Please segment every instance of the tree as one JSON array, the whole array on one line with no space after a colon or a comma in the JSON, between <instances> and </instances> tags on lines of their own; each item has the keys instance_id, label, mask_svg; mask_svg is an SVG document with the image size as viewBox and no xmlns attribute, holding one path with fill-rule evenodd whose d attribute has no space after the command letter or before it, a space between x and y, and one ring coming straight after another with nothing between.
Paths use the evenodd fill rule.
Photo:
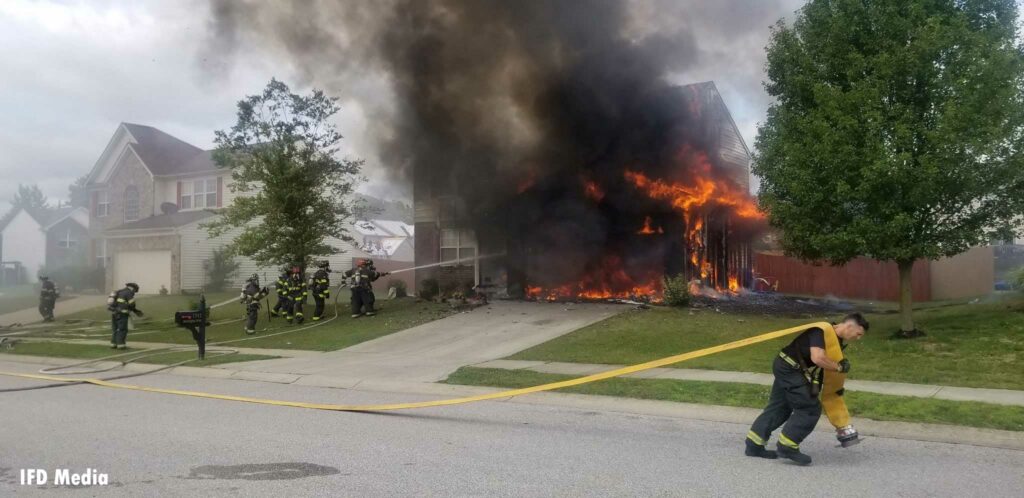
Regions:
<instances>
[{"instance_id":1,"label":"tree","mask_svg":"<svg viewBox=\"0 0 1024 498\"><path fill-rule=\"evenodd\" d=\"M18 191L15 195L12 201L13 206L22 208L34 215L44 214L51 209L45 196L36 184L28 185L18 184Z\"/></svg>"},{"instance_id":2,"label":"tree","mask_svg":"<svg viewBox=\"0 0 1024 498\"><path fill-rule=\"evenodd\" d=\"M69 191L69 198L71 206L76 207L88 207L90 203L89 194L86 187L89 175L88 174L78 178L68 187Z\"/></svg>"},{"instance_id":3,"label":"tree","mask_svg":"<svg viewBox=\"0 0 1024 498\"><path fill-rule=\"evenodd\" d=\"M914 261L955 255L987 240L994 232L1019 220L1024 210L1024 91L1024 59L1017 35L1017 11L1013 0L912 0L896 2L853 0L812 0L799 11L791 27L780 21L773 29L767 52L767 92L775 99L758 131L754 173L761 176L760 202L772 225L782 229L781 243L789 255L841 264L861 255L897 263L899 269L901 324L899 336L917 336L911 312L911 271Z\"/></svg>"},{"instance_id":4,"label":"tree","mask_svg":"<svg viewBox=\"0 0 1024 498\"><path fill-rule=\"evenodd\" d=\"M297 265L305 269L313 257L338 253L339 249L327 243L328 237L351 241L346 225L354 217L352 195L363 161L336 158L341 137L329 120L339 109L336 100L317 90L306 96L294 95L284 83L272 78L262 94L249 96L238 103L237 123L229 130L216 132L214 159L218 166L230 169L233 182L230 189L239 194L215 221L205 225L210 235L216 237L238 227L242 232L226 246L231 253L250 257L262 265Z\"/></svg>"}]
</instances>

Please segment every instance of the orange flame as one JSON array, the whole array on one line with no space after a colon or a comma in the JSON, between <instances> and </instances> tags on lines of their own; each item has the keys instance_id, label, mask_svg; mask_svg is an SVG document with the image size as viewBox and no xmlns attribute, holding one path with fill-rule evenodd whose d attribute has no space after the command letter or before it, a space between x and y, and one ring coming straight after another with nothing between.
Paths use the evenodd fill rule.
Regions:
<instances>
[{"instance_id":1,"label":"orange flame","mask_svg":"<svg viewBox=\"0 0 1024 498\"><path fill-rule=\"evenodd\" d=\"M728 287L729 291L734 292L738 292L739 288L738 279L734 276L730 276L728 279Z\"/></svg>"},{"instance_id":2,"label":"orange flame","mask_svg":"<svg viewBox=\"0 0 1024 498\"><path fill-rule=\"evenodd\" d=\"M585 192L586 196L595 202L600 202L604 198L605 194L597 184L591 181L585 181Z\"/></svg>"},{"instance_id":3,"label":"orange flame","mask_svg":"<svg viewBox=\"0 0 1024 498\"><path fill-rule=\"evenodd\" d=\"M650 216L646 216L643 227L636 233L643 235L661 234L665 233L664 232L663 228L659 226L656 229L651 227L652 220Z\"/></svg>"}]
</instances>

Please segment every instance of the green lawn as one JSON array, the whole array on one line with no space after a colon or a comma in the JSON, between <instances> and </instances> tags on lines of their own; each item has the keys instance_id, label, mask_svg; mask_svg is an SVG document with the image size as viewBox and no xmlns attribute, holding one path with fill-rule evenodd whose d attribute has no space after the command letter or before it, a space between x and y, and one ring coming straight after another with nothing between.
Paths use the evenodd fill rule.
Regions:
<instances>
[{"instance_id":1,"label":"green lawn","mask_svg":"<svg viewBox=\"0 0 1024 498\"><path fill-rule=\"evenodd\" d=\"M8 287L0 288L0 314L2 314L19 311L23 309L37 308L39 304L39 292L34 285L29 284L12 287ZM58 303L66 298L62 297L58 299Z\"/></svg>"},{"instance_id":2,"label":"green lawn","mask_svg":"<svg viewBox=\"0 0 1024 498\"><path fill-rule=\"evenodd\" d=\"M126 350L116 351L107 346L86 344L77 344L61 342L30 342L24 341L16 343L12 349L0 348L0 354L15 354L60 357L72 359L94 359L127 353L138 353L134 355L128 355L116 359L122 361L147 355L150 350L135 348L130 348ZM209 351L207 360L190 362L188 366L205 366L217 364L279 358L275 356L244 354L218 355ZM175 351L149 356L139 361L143 363L160 364L172 364L196 358L196 351Z\"/></svg>"},{"instance_id":3,"label":"green lawn","mask_svg":"<svg viewBox=\"0 0 1024 498\"><path fill-rule=\"evenodd\" d=\"M884 395L862 392L848 392L845 396L851 415L868 419L950 424L1019 431L1024 431L1024 408L975 402L966 402ZM612 378L588 384L561 389L561 392L743 407L762 408L767 401L770 387L750 384L656 379ZM451 384L487 386L507 388L522 388L570 379L574 376L542 373L525 370L511 370L463 367L451 375L445 382Z\"/></svg>"},{"instance_id":4,"label":"green lawn","mask_svg":"<svg viewBox=\"0 0 1024 498\"><path fill-rule=\"evenodd\" d=\"M898 314L869 314L871 329L864 339L847 347L847 353L852 364L851 378L942 385L1014 389L1024 389L1024 300L1018 296L993 302L924 307L914 312L918 327L926 331L928 337L911 340L893 340L888 337L898 328ZM614 364L635 364L822 319L839 319L842 315L797 319L752 315L721 314L714 311L653 307L645 310L632 310L511 356L509 359ZM673 365L677 367L761 372L769 373L775 352L791 339L784 338Z\"/></svg>"},{"instance_id":5,"label":"green lawn","mask_svg":"<svg viewBox=\"0 0 1024 498\"><path fill-rule=\"evenodd\" d=\"M136 298L136 307L145 313L145 318L134 320L137 326L162 324L173 326L173 312L178 311L183 311L191 309L198 309L199 295L143 295ZM63 316L60 319L81 320L91 320L105 323L110 321L110 314L105 305ZM238 292L220 292L207 294L207 305L211 306L230 299L237 299ZM213 311L215 317L220 310L233 307L231 305L226 305Z\"/></svg>"},{"instance_id":6,"label":"green lawn","mask_svg":"<svg viewBox=\"0 0 1024 498\"><path fill-rule=\"evenodd\" d=\"M338 300L339 317L316 327L266 338L259 337L311 326L316 323L310 320L314 308L312 300L305 307L306 320L303 325L288 325L283 318L268 319L266 306L261 310L255 336L244 335L244 308L234 302L211 311L212 326L207 328L207 343L247 339L232 345L250 348L298 349L328 351L340 349L437 319L453 313L448 305L418 301L414 298L377 301L378 314L373 317L349 318L349 293L343 290ZM148 296L137 299L137 306L147 314L144 319L134 321L134 330L129 332L127 341L129 345L134 341L180 344L194 344L191 334L185 329L176 327L170 319L175 310L188 309L190 303L198 299L194 296ZM98 325L95 331L85 332L86 338L101 339L109 338L109 313L104 308L83 311L67 318L93 321ZM72 328L81 324L60 324L37 333L36 336L48 336L63 329ZM232 292L207 296L208 304L212 305L235 297ZM333 317L335 309L333 303L326 306L325 318Z\"/></svg>"}]
</instances>

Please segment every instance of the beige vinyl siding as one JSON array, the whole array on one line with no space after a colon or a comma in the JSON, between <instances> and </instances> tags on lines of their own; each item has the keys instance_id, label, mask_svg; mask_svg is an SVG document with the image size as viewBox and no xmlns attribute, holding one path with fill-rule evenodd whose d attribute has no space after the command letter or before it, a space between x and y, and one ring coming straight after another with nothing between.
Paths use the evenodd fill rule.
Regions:
<instances>
[{"instance_id":1,"label":"beige vinyl siding","mask_svg":"<svg viewBox=\"0 0 1024 498\"><path fill-rule=\"evenodd\" d=\"M209 221L210 218L184 226L179 229L181 237L181 288L187 291L200 290L206 281L204 262L211 258L214 250L225 245L240 233L242 229L235 229L215 239L209 238L205 230L198 226L205 221ZM276 267L261 267L247 257L238 257L239 268L231 285L234 288L240 288L247 277L253 273L259 274L262 284L271 285L281 269ZM350 268L352 257L367 257L367 254L354 248L351 244L332 238L329 243L344 250L344 253L333 255L328 258L334 271L339 272ZM338 274L332 273L332 286L340 282Z\"/></svg>"}]
</instances>

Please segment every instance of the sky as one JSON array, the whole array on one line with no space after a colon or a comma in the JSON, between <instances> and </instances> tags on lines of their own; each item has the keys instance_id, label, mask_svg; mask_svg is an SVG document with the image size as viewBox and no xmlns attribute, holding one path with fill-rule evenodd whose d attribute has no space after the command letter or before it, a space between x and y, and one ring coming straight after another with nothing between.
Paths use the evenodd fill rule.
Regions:
<instances>
[{"instance_id":1,"label":"sky","mask_svg":"<svg viewBox=\"0 0 1024 498\"><path fill-rule=\"evenodd\" d=\"M303 81L286 56L253 46L239 47L230 64L209 51L209 6L205 0L148 1L140 0L45 1L0 0L0 110L0 213L13 197L19 183L37 184L51 201L67 200L69 183L89 172L121 121L153 126L201 148L213 147L213 131L233 125L237 100L262 90L271 77L279 78L301 94L317 84L313 81ZM762 88L764 56L770 25L799 8L803 0L755 0L723 2L679 0L653 18L660 23L686 23L701 42L702 57L672 79L681 83L714 80L749 146L753 146L758 121L763 120L770 100ZM345 136L343 154L367 160L364 172L369 181L359 190L382 198L409 200L411 187L388 180L374 150L370 124L374 116L355 99L340 95L342 109L336 117L337 128Z\"/></svg>"}]
</instances>

